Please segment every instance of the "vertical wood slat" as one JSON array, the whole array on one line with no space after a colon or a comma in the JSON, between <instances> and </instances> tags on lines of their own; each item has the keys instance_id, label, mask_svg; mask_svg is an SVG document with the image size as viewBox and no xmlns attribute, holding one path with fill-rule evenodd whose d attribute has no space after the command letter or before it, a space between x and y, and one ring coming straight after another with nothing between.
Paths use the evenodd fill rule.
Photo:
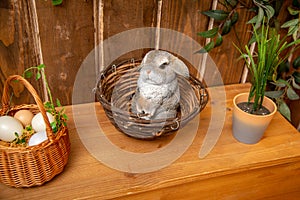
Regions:
<instances>
[{"instance_id":1,"label":"vertical wood slat","mask_svg":"<svg viewBox=\"0 0 300 200\"><path fill-rule=\"evenodd\" d=\"M12 9L13 13L14 21L12 22L14 25L14 31L6 34L14 34L14 39L11 43L6 46L2 45L0 40L1 51L0 49L0 54L4 56L4 59L0 59L1 71L1 84L2 86L0 90L2 92L3 87L3 83L9 75L16 74L22 74L26 68L37 65L37 55L34 50L35 49L33 45L35 43L34 37L32 33L34 32L32 16L32 10L30 6L30 2L24 0L20 1L6 0L0 3L11 5L12 6L8 9ZM28 103L33 101L28 92L24 92L24 87L20 84L16 83L12 83L12 88L15 94L12 101L16 104ZM40 84L35 81L32 83L37 90L40 91Z\"/></svg>"},{"instance_id":2,"label":"vertical wood slat","mask_svg":"<svg viewBox=\"0 0 300 200\"><path fill-rule=\"evenodd\" d=\"M94 39L95 59L95 68L96 76L98 76L99 75L101 70L104 66L104 53L103 44L104 24L104 20L103 22L104 14L104 1L102 0L93 0L93 9L94 29Z\"/></svg>"},{"instance_id":3,"label":"vertical wood slat","mask_svg":"<svg viewBox=\"0 0 300 200\"><path fill-rule=\"evenodd\" d=\"M207 61L208 52L207 54L206 52L203 56L200 68L200 77L199 77L202 82L203 80L203 79L205 72ZM210 18L208 26L208 29L206 30L211 30L213 27L214 23L214 19L212 18ZM218 4L218 0L213 0L212 5L212 10L216 10ZM207 45L210 41L211 43L211 38L206 38L205 45Z\"/></svg>"},{"instance_id":4,"label":"vertical wood slat","mask_svg":"<svg viewBox=\"0 0 300 200\"><path fill-rule=\"evenodd\" d=\"M158 0L157 13L157 23L156 28L155 43L155 49L157 50L159 49L160 37L160 28L161 22L162 6L163 0Z\"/></svg>"},{"instance_id":5,"label":"vertical wood slat","mask_svg":"<svg viewBox=\"0 0 300 200\"><path fill-rule=\"evenodd\" d=\"M94 40L93 4L92 0L86 1L79 1L71 0L69 1L64 1L60 6L53 6L51 1L36 1L37 13L39 20L39 25L40 35L42 43L41 43L43 51L43 58L46 65L46 72L50 88L53 95L53 99L59 99L63 105L72 104L72 92L75 79L77 72L87 55L93 50L95 41Z\"/></svg>"},{"instance_id":6,"label":"vertical wood slat","mask_svg":"<svg viewBox=\"0 0 300 200\"><path fill-rule=\"evenodd\" d=\"M155 27L157 24L157 16L158 2L157 0L149 1L137 0L133 1L119 0L113 1L105 1L104 10L104 40L117 34L130 30L137 28L150 27ZM145 55L146 51L145 49L138 49L132 52L128 52L117 59L112 64L117 64L125 60L130 60L141 59ZM113 44L114 46L109 47L103 51L105 51L105 58L110 61L111 55L114 55L114 50L118 48L117 45L123 45L121 44ZM149 38L149 41L154 41L155 36L153 34L153 38ZM140 35L134 35L131 37L136 38L140 37ZM108 63L105 60L106 65L112 63ZM136 41L135 40L136 44L140 41Z\"/></svg>"},{"instance_id":7,"label":"vertical wood slat","mask_svg":"<svg viewBox=\"0 0 300 200\"><path fill-rule=\"evenodd\" d=\"M31 25L33 26L33 28L29 34L32 34L33 40L33 49L35 53L37 66L38 65L40 64L44 64L43 55L42 51L40 35L39 30L39 25L37 13L35 0L31 0L27 1L28 5L28 9L29 13L28 17ZM45 82L46 78L42 72L42 84L44 101L49 101L48 95L47 94L47 90ZM44 69L40 69L43 71L44 72Z\"/></svg>"},{"instance_id":8,"label":"vertical wood slat","mask_svg":"<svg viewBox=\"0 0 300 200\"><path fill-rule=\"evenodd\" d=\"M202 28L207 28L208 18L207 18L199 13L200 10L205 10L210 8L211 1L195 1L183 0L177 1L165 0L163 6L162 21L161 26L164 28L176 31L182 33L197 43L197 42L201 43L206 41L197 35L197 32L201 32L198 30ZM171 49L176 50L184 49L186 55L180 55L182 59L187 55L193 64L201 62L202 55L192 56L196 50L190 45L194 45L191 43L187 44L185 40L179 35L171 35L173 36L168 38L167 44L169 40ZM198 67L202 65L198 65L194 66L189 66L190 70L190 73L199 78L200 75Z\"/></svg>"}]
</instances>

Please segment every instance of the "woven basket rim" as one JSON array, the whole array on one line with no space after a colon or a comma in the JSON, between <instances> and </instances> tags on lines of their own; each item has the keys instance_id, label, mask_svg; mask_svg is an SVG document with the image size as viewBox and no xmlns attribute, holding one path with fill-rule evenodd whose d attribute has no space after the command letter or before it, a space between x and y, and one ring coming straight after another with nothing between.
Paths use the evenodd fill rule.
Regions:
<instances>
[{"instance_id":1,"label":"woven basket rim","mask_svg":"<svg viewBox=\"0 0 300 200\"><path fill-rule=\"evenodd\" d=\"M136 63L140 60L136 60L132 63L127 63L130 61L126 60L125 61L121 61L120 64L116 65L114 64L105 68L105 69L100 72L100 75L98 81L97 79L97 84L96 88L98 89L95 93L99 95L98 101L99 99L100 103L111 107L111 102L108 101L102 94L101 85L100 85L102 78L102 77L109 78L104 76L104 74L105 74L112 69L112 70L116 70L118 66L125 64L127 65L131 65ZM188 79L180 75L177 76L181 78L192 82L196 84L194 85L201 85L201 89L205 90L206 92L206 93L202 95L206 95L208 99L208 93L206 88L203 83L199 80L193 75L191 74ZM130 117L135 118L140 121L143 122L147 123L154 122L159 122L173 120L177 118L173 118L158 120L147 120L139 118L139 117L132 113L130 113ZM125 114L121 112L120 112L120 114ZM132 61L132 59L131 58L130 62ZM207 102L208 101L204 102L207 103Z\"/></svg>"},{"instance_id":2,"label":"woven basket rim","mask_svg":"<svg viewBox=\"0 0 300 200\"><path fill-rule=\"evenodd\" d=\"M190 111L189 115L183 115L177 116L173 118L153 120L148 120L139 118L136 114L126 112L121 109L120 110L116 109L114 111L119 115L118 117L122 119L127 120L131 123L137 125L141 125L145 126L151 124L155 126L155 122L156 124L163 123L167 122L168 127L171 132L174 126L174 130L178 130L178 126L182 124L184 125L199 113L204 108L207 103L208 99L208 93L206 88L202 82L198 80L195 76L192 75L188 78L177 76L184 81L190 83L194 90L198 90L200 92L195 96L199 95L199 105L192 108ZM122 76L123 73L135 73L138 68L139 64L138 60L134 60L133 63L132 59L129 61L122 61L117 65L114 64L106 67L105 69L101 71L100 75L97 81L96 92L96 98L101 104L104 109L107 116L113 121L111 114L107 114L112 111L112 104L109 99L105 93L106 90L111 92L115 86L110 84L116 79ZM161 132L153 136L155 137L160 136Z\"/></svg>"}]
</instances>

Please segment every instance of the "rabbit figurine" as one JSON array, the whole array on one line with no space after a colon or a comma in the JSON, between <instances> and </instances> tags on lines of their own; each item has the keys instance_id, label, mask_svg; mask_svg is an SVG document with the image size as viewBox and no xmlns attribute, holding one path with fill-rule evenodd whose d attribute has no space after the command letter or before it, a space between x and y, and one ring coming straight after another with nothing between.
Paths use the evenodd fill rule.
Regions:
<instances>
[{"instance_id":1,"label":"rabbit figurine","mask_svg":"<svg viewBox=\"0 0 300 200\"><path fill-rule=\"evenodd\" d=\"M152 50L146 54L141 63L139 67L140 74L137 83L137 87L135 93L132 98L131 107L131 111L136 114L141 118L149 120L152 119L163 119L175 117L177 113L177 109L179 105L180 97L180 92L178 84L177 75L181 75L188 78L189 76L189 72L188 68L180 59L169 53L165 51L159 50Z\"/></svg>"}]
</instances>

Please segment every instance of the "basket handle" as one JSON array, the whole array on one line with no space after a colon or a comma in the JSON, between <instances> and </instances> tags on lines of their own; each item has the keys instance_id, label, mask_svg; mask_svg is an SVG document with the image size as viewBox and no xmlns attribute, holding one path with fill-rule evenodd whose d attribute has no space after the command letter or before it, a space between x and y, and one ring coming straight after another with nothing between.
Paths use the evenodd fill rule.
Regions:
<instances>
[{"instance_id":1,"label":"basket handle","mask_svg":"<svg viewBox=\"0 0 300 200\"><path fill-rule=\"evenodd\" d=\"M13 76L9 76L4 85L3 93L2 98L2 107L3 113L6 113L9 109L10 96L9 95L9 83L16 80L23 84L31 94L33 97L38 107L38 108L41 113L44 120L46 126L46 130L47 136L50 141L53 141L54 137L52 131L49 120L46 114L46 110L45 109L42 101L36 91L30 83L20 75L11 75Z\"/></svg>"}]
</instances>

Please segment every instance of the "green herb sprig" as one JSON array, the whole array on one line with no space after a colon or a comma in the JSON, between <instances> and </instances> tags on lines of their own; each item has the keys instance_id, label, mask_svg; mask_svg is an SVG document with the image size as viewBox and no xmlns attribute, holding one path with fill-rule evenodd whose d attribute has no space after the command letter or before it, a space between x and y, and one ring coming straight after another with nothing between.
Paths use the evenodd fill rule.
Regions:
<instances>
[{"instance_id":1,"label":"green herb sprig","mask_svg":"<svg viewBox=\"0 0 300 200\"><path fill-rule=\"evenodd\" d=\"M61 105L61 102L57 98L55 103L54 103L52 94L46 77L45 70L44 70L46 66L42 63L41 65L30 67L26 69L23 73L23 77L25 78L29 78L33 77L34 73L33 74L34 69L36 71L35 75L35 79L38 80L42 78L43 76L43 81L45 85L49 99L50 100L46 102L45 101L44 106L47 112L51 113L54 117L55 121L50 124L53 131L55 133L58 131L62 124L66 127L66 121L68 120L68 116L63 112L65 112L65 108ZM57 112L56 107L60 107L61 109Z\"/></svg>"}]
</instances>

